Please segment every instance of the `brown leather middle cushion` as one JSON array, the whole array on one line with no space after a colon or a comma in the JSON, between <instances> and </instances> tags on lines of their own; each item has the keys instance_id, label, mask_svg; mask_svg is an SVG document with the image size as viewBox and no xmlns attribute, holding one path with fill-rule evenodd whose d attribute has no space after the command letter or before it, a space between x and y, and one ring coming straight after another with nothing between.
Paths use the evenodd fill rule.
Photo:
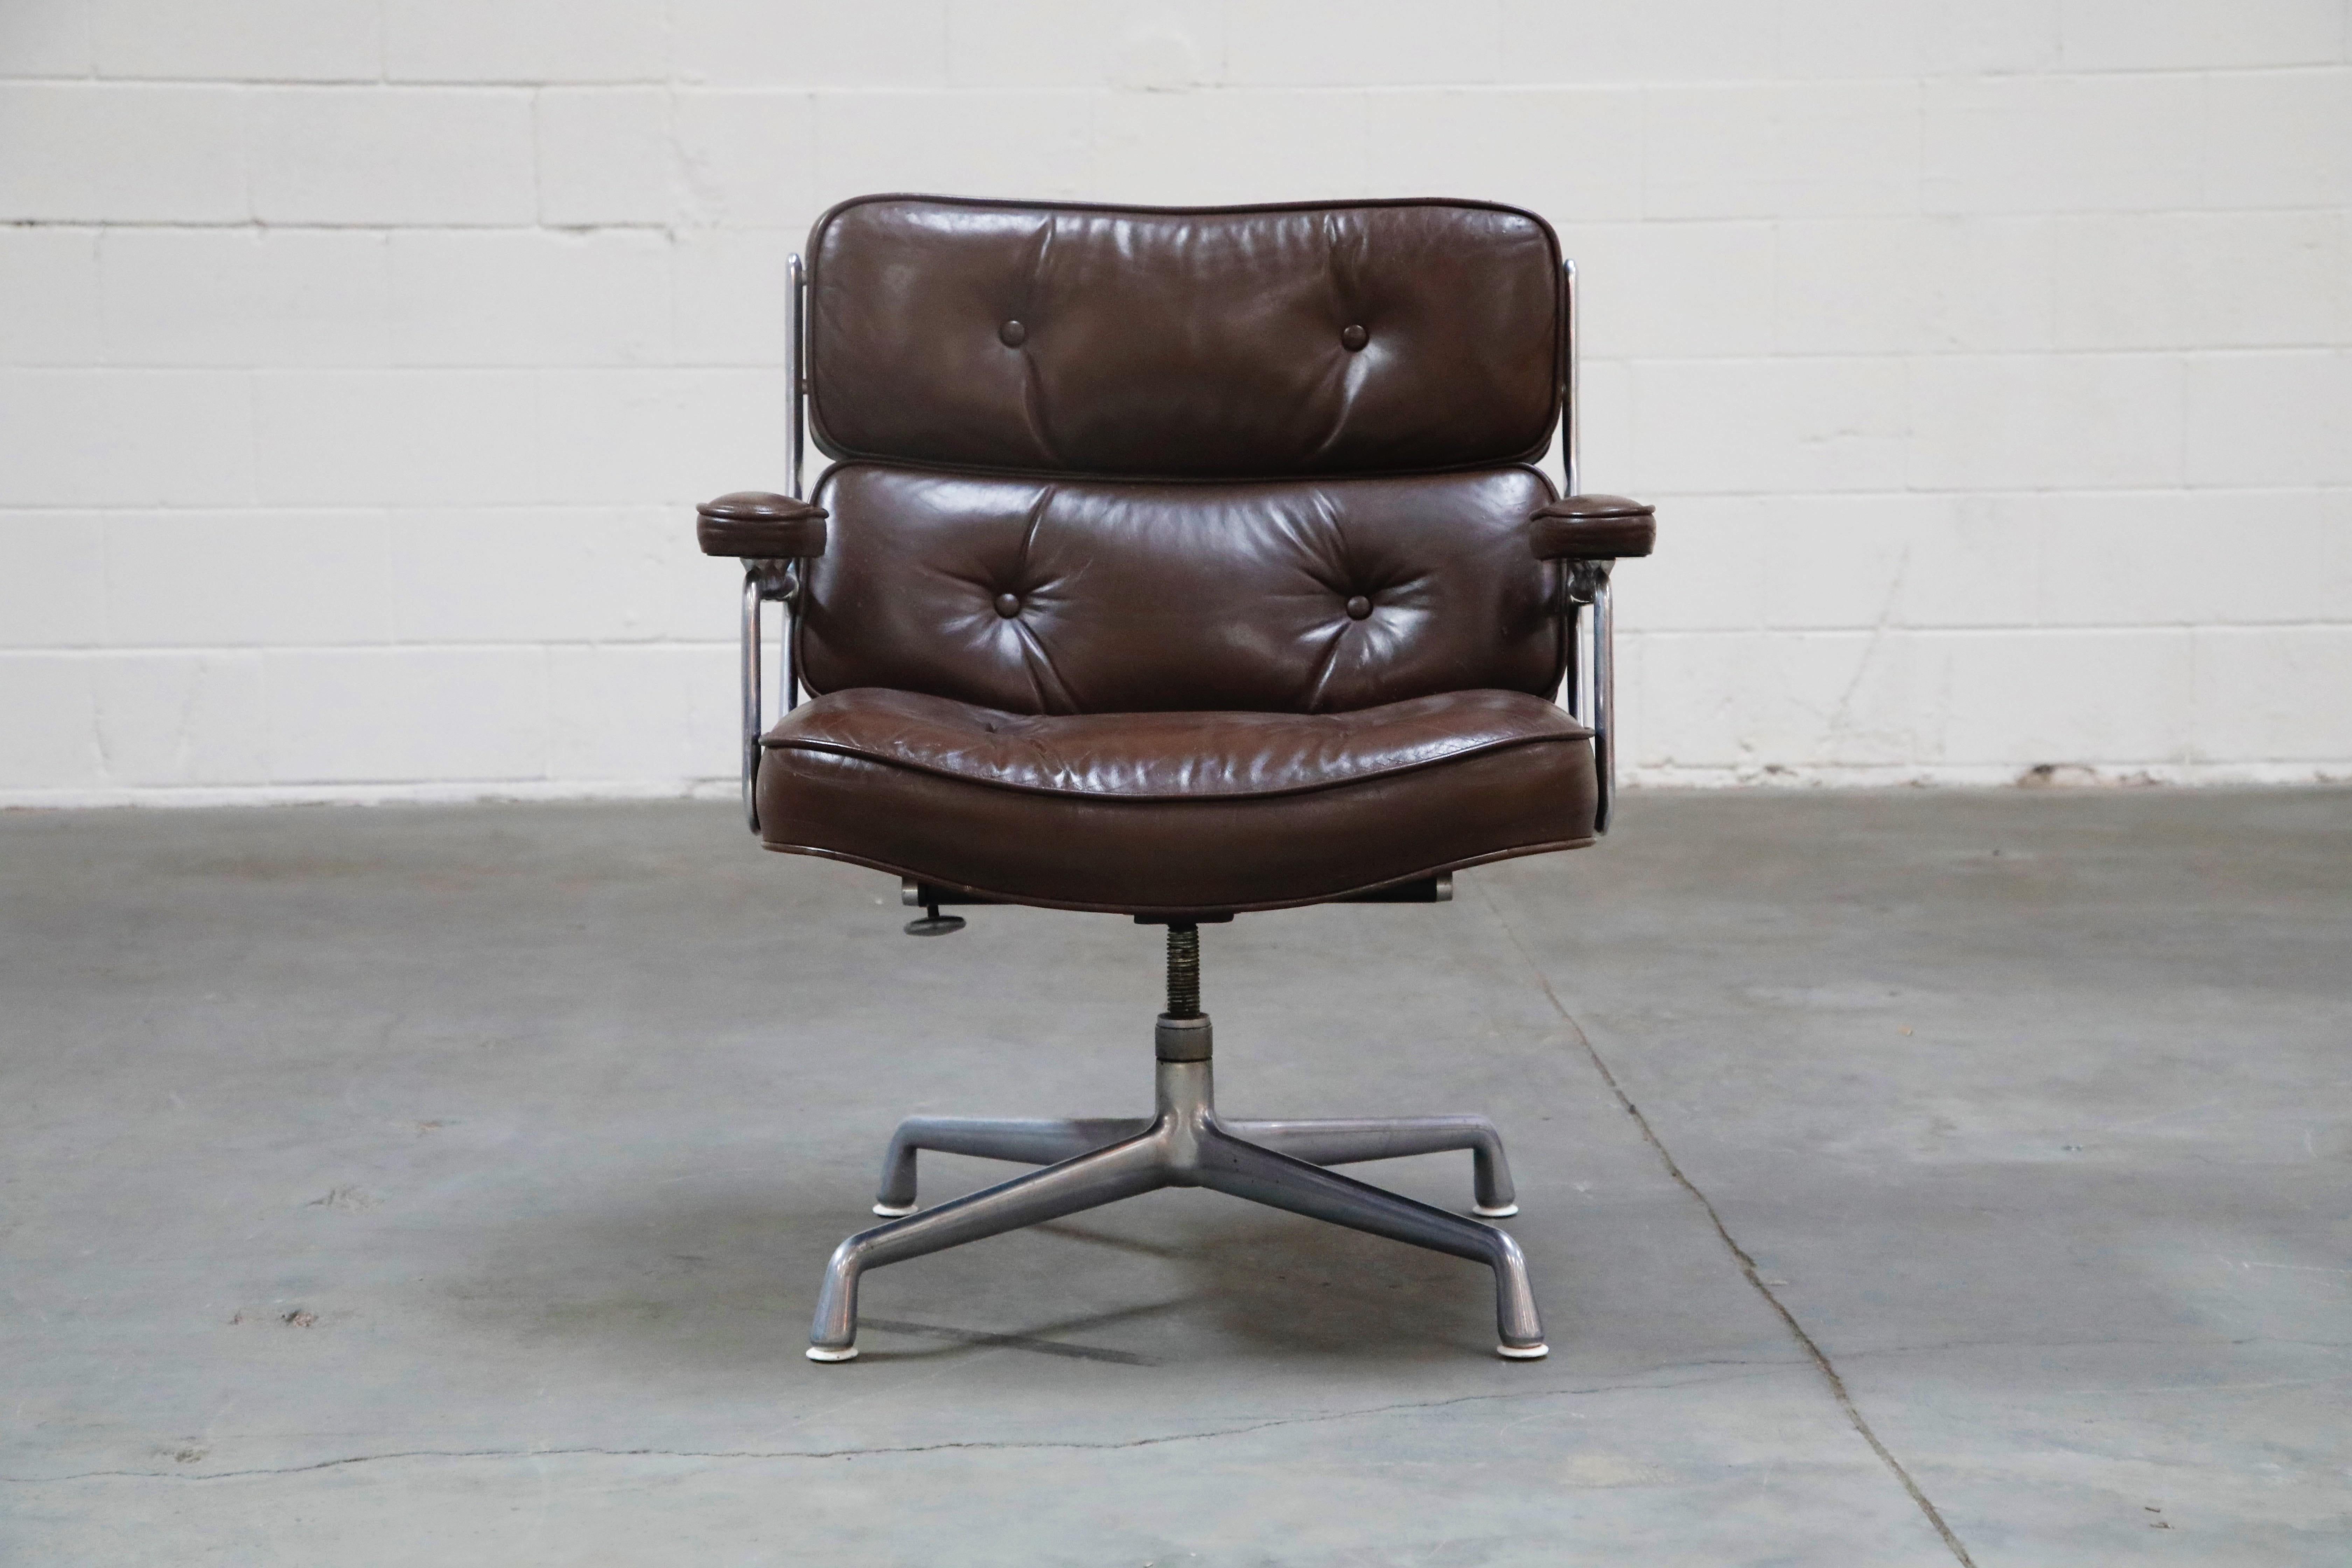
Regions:
<instances>
[{"instance_id":1,"label":"brown leather middle cushion","mask_svg":"<svg viewBox=\"0 0 2352 1568\"><path fill-rule=\"evenodd\" d=\"M1552 495L1541 475L1522 467L1444 476L1201 484L1045 480L954 475L854 463L832 470L818 493L834 516L830 547L811 569L800 634L801 669L812 691L887 686L1022 713L1189 710L1344 711L1437 692L1484 688L1547 694L1557 682L1563 646L1546 603L1552 569L1530 555L1526 518Z\"/></svg>"},{"instance_id":2,"label":"brown leather middle cushion","mask_svg":"<svg viewBox=\"0 0 2352 1568\"><path fill-rule=\"evenodd\" d=\"M1238 478L1444 470L1535 459L1547 447L1561 394L1560 257L1553 231L1531 213L1475 202L1380 202L1162 210L874 195L842 204L820 218L810 237L809 405L815 440L830 455L966 468L1139 478Z\"/></svg>"},{"instance_id":3,"label":"brown leather middle cushion","mask_svg":"<svg viewBox=\"0 0 2352 1568\"><path fill-rule=\"evenodd\" d=\"M1305 903L1483 861L1569 847L1591 837L1595 777L1588 731L1549 701L1518 692L1469 689L1333 715L1213 712L1032 716L884 689L856 689L817 699L792 711L766 735L758 788L763 837L771 848L830 856L1016 901L1135 913L1255 909Z\"/></svg>"}]
</instances>

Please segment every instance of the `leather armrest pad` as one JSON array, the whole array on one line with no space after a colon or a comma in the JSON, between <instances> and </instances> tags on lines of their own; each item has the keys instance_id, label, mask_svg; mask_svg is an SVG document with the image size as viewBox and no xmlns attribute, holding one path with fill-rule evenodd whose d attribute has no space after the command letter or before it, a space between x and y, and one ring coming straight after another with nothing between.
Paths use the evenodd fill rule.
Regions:
<instances>
[{"instance_id":1,"label":"leather armrest pad","mask_svg":"<svg viewBox=\"0 0 2352 1568\"><path fill-rule=\"evenodd\" d=\"M705 554L751 559L806 558L823 554L827 542L827 510L812 502L765 492L734 492L705 503L698 508L698 540Z\"/></svg>"},{"instance_id":2,"label":"leather armrest pad","mask_svg":"<svg viewBox=\"0 0 2352 1568\"><path fill-rule=\"evenodd\" d=\"M1563 498L1538 509L1530 517L1530 541L1534 554L1542 560L1599 560L1646 556L1653 552L1655 531L1654 507L1622 496L1581 495Z\"/></svg>"}]
</instances>

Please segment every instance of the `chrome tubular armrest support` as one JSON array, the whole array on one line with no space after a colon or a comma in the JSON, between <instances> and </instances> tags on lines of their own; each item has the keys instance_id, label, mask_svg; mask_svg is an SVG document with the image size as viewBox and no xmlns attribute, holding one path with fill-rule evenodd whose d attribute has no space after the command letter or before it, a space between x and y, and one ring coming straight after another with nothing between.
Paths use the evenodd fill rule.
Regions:
<instances>
[{"instance_id":1,"label":"chrome tubular armrest support","mask_svg":"<svg viewBox=\"0 0 2352 1568\"><path fill-rule=\"evenodd\" d=\"M1580 427L1580 343L1577 269L1572 258L1562 262L1563 329L1565 333L1560 442L1565 496L1581 492Z\"/></svg>"},{"instance_id":2,"label":"chrome tubular armrest support","mask_svg":"<svg viewBox=\"0 0 2352 1568\"><path fill-rule=\"evenodd\" d=\"M742 696L740 763L743 803L748 826L756 837L761 831L756 790L764 715L761 664L763 652L761 605L769 600L785 605L785 620L778 658L782 711L788 711L798 703L797 680L793 662L801 565L788 561L747 561L743 590L740 658ZM804 321L807 277L801 257L794 253L787 260L787 326L784 363L788 398L787 476L789 495L795 500L804 499L805 411Z\"/></svg>"},{"instance_id":3,"label":"chrome tubular armrest support","mask_svg":"<svg viewBox=\"0 0 2352 1568\"><path fill-rule=\"evenodd\" d=\"M1593 731L1596 778L1595 834L1607 833L1613 802L1613 623L1609 589L1610 562L1587 560L1559 563L1567 622L1564 688L1570 713ZM1562 260L1562 324L1564 338L1560 447L1565 497L1581 494L1580 409L1580 328L1577 268L1573 259ZM1588 658L1581 646L1588 622L1581 610L1589 604L1594 612L1590 619L1591 650Z\"/></svg>"},{"instance_id":4,"label":"chrome tubular armrest support","mask_svg":"<svg viewBox=\"0 0 2352 1568\"><path fill-rule=\"evenodd\" d=\"M1596 786L1595 833L1607 833L1613 802L1614 765L1613 722L1613 620L1610 584L1611 562L1578 561L1566 563L1566 629L1569 650L1565 689L1570 714L1593 732ZM1590 656L1583 646L1589 626ZM1581 613L1587 605L1593 610L1589 619Z\"/></svg>"},{"instance_id":5,"label":"chrome tubular armrest support","mask_svg":"<svg viewBox=\"0 0 2352 1568\"><path fill-rule=\"evenodd\" d=\"M761 831L756 790L764 715L761 662L763 652L761 605L769 600L786 605L778 661L781 711L789 711L797 702L797 680L793 660L798 602L798 564L773 561L746 562L741 616L741 773L743 800L748 827L756 837Z\"/></svg>"},{"instance_id":6,"label":"chrome tubular armrest support","mask_svg":"<svg viewBox=\"0 0 2352 1568\"><path fill-rule=\"evenodd\" d=\"M804 359L806 276L801 257L795 252L787 260L787 326L784 365L788 397L788 431L787 472L789 494L795 500L804 499L806 368Z\"/></svg>"}]
</instances>

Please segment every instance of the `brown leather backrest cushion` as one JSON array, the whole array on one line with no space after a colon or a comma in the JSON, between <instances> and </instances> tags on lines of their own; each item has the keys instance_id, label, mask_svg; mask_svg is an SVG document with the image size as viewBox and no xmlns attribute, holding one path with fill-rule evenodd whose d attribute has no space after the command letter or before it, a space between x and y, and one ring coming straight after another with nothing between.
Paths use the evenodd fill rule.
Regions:
<instances>
[{"instance_id":1,"label":"brown leather backrest cushion","mask_svg":"<svg viewBox=\"0 0 2352 1568\"><path fill-rule=\"evenodd\" d=\"M1427 201L1212 209L1120 208L874 195L842 204L819 220L810 238L809 365L812 431L831 456L1021 472L1199 479L1442 471L1534 459L1549 444L1563 374L1559 246L1549 226L1528 213L1483 203Z\"/></svg>"},{"instance_id":2,"label":"brown leather backrest cushion","mask_svg":"<svg viewBox=\"0 0 2352 1568\"><path fill-rule=\"evenodd\" d=\"M1027 714L1189 710L1337 712L1453 689L1501 689L1544 694L1557 682L1562 651L1557 622L1545 610L1554 569L1530 553L1526 519L1553 493L1542 475L1521 466L1441 475L1241 482L1149 482L961 475L856 462L832 469L816 495L834 518L828 551L812 563L798 645L803 676L816 693L859 686L893 687Z\"/></svg>"}]
</instances>

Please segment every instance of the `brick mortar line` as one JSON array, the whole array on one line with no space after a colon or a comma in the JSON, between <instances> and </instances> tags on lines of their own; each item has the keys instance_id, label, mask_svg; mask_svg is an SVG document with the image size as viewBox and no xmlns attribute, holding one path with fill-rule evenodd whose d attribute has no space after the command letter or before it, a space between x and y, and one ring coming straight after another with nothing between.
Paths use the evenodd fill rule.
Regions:
<instances>
[{"instance_id":1,"label":"brick mortar line","mask_svg":"<svg viewBox=\"0 0 2352 1568\"><path fill-rule=\"evenodd\" d=\"M725 651L731 656L739 647L736 637L712 637L708 639L653 638L639 640L572 638L327 643L258 643L120 645L0 646L0 658L32 656L100 658L127 656L144 657L311 655L320 653L402 655L418 652L481 653L521 653L563 651Z\"/></svg>"},{"instance_id":2,"label":"brick mortar line","mask_svg":"<svg viewBox=\"0 0 2352 1568\"><path fill-rule=\"evenodd\" d=\"M140 76L102 74L0 76L0 87L346 92L369 89L383 94L461 93L488 95L635 91L821 99L937 97L1047 98L1164 98L1280 95L1391 97L1414 95L1576 93L1633 95L1655 91L1860 89L1896 87L1958 88L1984 83L2049 82L2071 84L2126 80L2173 81L2345 74L2352 64L2341 56L2332 59L2245 64L2000 69L1976 68L1852 75L1795 72L1685 79L1497 80L1465 78L1429 81L1196 81L1171 88L1128 86L1108 80L1066 85L1006 86L942 80L917 85L828 85L818 82L725 82L677 74L573 80L548 78L273 77Z\"/></svg>"},{"instance_id":3,"label":"brick mortar line","mask_svg":"<svg viewBox=\"0 0 2352 1568\"><path fill-rule=\"evenodd\" d=\"M0 658L100 658L124 657L448 652L586 651L734 651L738 641L730 636L626 637L404 638L346 642L98 643L0 643ZM2001 625L1742 626L1642 630L1619 628L1630 639L1665 641L1745 637L1866 639L1892 636L1933 639L1945 637L2143 637L2151 634L2259 634L2352 631L2352 616L2340 620L2300 620L2272 622L2163 622L2070 625Z\"/></svg>"},{"instance_id":4,"label":"brick mortar line","mask_svg":"<svg viewBox=\"0 0 2352 1568\"><path fill-rule=\"evenodd\" d=\"M2207 216L2217 218L2342 214L2343 202L2233 205L2208 201L2200 204L2085 209L2081 207L1873 208L1816 214L1661 214L1560 220L1566 238L1580 231L1606 227L1762 226L1936 223L1980 219L2065 221ZM745 234L803 234L807 226L728 221L684 221L674 218L578 222L444 219L427 221L278 219L248 216L211 219L15 216L0 217L0 228L74 229L100 232L110 229L216 232L232 230L404 233L423 232L535 232L583 234L605 231ZM1335 205L1379 197L1331 197Z\"/></svg>"},{"instance_id":5,"label":"brick mortar line","mask_svg":"<svg viewBox=\"0 0 2352 1568\"><path fill-rule=\"evenodd\" d=\"M85 657L240 654L595 649L599 650L735 648L734 637L714 637L393 638L341 642L99 642L0 644L0 657L39 654ZM2266 622L2166 622L2067 625L1945 625L1878 628L1865 626L1748 626L1641 631L1620 627L1626 637L1662 642L1725 637L1852 638L1898 636L1933 639L1944 637L2141 637L2152 634L2241 633L2251 635L2352 630L2352 616L2344 619Z\"/></svg>"},{"instance_id":6,"label":"brick mortar line","mask_svg":"<svg viewBox=\"0 0 2352 1568\"><path fill-rule=\"evenodd\" d=\"M151 517L160 511L194 518L232 518L265 515L373 514L386 511L458 514L625 513L694 507L701 497L606 501L299 501L272 500L240 502L0 501L0 519L14 514L115 514ZM1949 499L2037 499L2206 497L2215 499L2338 495L2352 489L2352 480L2332 482L2268 485L2141 485L2092 488L2030 487L1912 489L1667 491L1650 488L1644 496L1659 504L1682 505L1757 500L1795 503ZM0 365L0 371L53 367Z\"/></svg>"},{"instance_id":7,"label":"brick mortar line","mask_svg":"<svg viewBox=\"0 0 2352 1568\"><path fill-rule=\"evenodd\" d=\"M1857 352L1807 350L1742 355L1658 354L1584 360L1586 371L1603 366L1636 371L1657 366L1719 368L1787 364L1886 366L1966 361L2034 363L2106 360L2273 359L2283 357L2352 357L2352 337L2341 342L2048 348L2018 350L1938 349ZM232 361L0 361L0 370L81 374L129 374L306 375L327 374L662 374L713 372L780 374L770 361L645 360L407 361L357 360L260 363ZM1908 439L1916 431L1879 439Z\"/></svg>"}]
</instances>

